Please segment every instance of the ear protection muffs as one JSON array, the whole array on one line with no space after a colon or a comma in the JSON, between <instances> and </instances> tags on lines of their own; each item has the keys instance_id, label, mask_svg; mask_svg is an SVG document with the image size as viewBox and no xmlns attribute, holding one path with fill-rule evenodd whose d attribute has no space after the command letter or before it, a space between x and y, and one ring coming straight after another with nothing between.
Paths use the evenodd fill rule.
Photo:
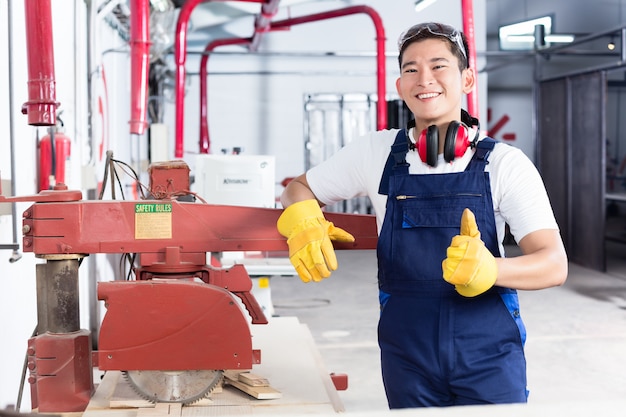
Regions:
<instances>
[{"instance_id":1,"label":"ear protection muffs","mask_svg":"<svg viewBox=\"0 0 626 417\"><path fill-rule=\"evenodd\" d=\"M462 122L456 121L452 121L447 129L444 141L443 152L445 162L451 162L457 157L461 157L466 151L471 144L469 137L469 129L467 125ZM420 134L415 147L422 161L433 167L437 166L439 147L439 131L437 125L432 125L423 130Z\"/></svg>"}]
</instances>

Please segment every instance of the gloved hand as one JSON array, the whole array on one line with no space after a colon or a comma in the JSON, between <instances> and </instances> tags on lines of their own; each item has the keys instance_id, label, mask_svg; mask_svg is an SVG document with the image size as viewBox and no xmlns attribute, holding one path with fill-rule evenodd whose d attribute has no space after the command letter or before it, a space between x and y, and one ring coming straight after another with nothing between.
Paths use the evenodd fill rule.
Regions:
<instances>
[{"instance_id":1,"label":"gloved hand","mask_svg":"<svg viewBox=\"0 0 626 417\"><path fill-rule=\"evenodd\" d=\"M277 226L279 232L288 239L289 255L291 261L302 281L308 282L312 280L317 282L330 276L331 272L337 269L337 260L331 241L353 242L354 238L351 234L335 226L324 218L322 211L316 200L312 199L298 202L287 207L278 219Z\"/></svg>"},{"instance_id":2,"label":"gloved hand","mask_svg":"<svg viewBox=\"0 0 626 417\"><path fill-rule=\"evenodd\" d=\"M447 258L442 262L443 276L446 281L454 285L458 293L466 297L473 297L483 293L493 286L498 274L498 268L494 257L486 247L480 236L475 217L471 210L466 208L462 214L460 231L460 235L454 236L447 250Z\"/></svg>"}]
</instances>

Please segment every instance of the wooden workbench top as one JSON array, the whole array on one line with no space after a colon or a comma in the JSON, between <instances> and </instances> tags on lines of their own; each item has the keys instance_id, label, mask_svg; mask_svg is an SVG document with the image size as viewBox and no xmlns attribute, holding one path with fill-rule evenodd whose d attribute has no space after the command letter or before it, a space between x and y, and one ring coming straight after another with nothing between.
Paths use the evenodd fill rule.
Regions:
<instances>
[{"instance_id":1,"label":"wooden workbench top","mask_svg":"<svg viewBox=\"0 0 626 417\"><path fill-rule=\"evenodd\" d=\"M266 415L329 414L344 411L343 405L318 352L308 328L294 317L272 317L267 325L252 325L253 348L261 350L261 364L254 366L251 372L268 380L272 388L282 393L280 398L260 400L226 384L221 391L212 393L209 399L187 406L160 404L155 405L147 402L137 401L134 406L119 409L119 400L113 409L111 404L120 391L120 384L127 384L120 371L110 371L106 373L82 417L116 417L187 416Z\"/></svg>"}]
</instances>

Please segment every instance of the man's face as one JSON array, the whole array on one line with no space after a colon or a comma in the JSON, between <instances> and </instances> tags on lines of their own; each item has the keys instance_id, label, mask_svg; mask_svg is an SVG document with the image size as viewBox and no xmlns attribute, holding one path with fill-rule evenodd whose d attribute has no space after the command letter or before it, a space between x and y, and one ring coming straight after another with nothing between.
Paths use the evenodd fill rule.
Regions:
<instances>
[{"instance_id":1,"label":"man's face","mask_svg":"<svg viewBox=\"0 0 626 417\"><path fill-rule=\"evenodd\" d=\"M460 114L462 95L470 92L474 84L474 75L472 69L459 70L459 62L450 49L449 43L445 39L429 38L411 44L404 50L400 75L396 83L398 93L415 116L417 127L422 129L431 124L442 124L459 119Z\"/></svg>"}]
</instances>

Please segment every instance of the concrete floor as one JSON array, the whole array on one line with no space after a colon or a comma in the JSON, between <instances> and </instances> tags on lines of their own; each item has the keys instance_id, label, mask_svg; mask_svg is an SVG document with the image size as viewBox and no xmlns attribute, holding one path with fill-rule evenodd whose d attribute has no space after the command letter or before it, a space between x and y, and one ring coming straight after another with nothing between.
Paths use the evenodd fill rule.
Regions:
<instances>
[{"instance_id":1,"label":"concrete floor","mask_svg":"<svg viewBox=\"0 0 626 417\"><path fill-rule=\"evenodd\" d=\"M571 264L568 279L564 286L540 291L520 292L521 311L528 333L526 348L530 396L528 405L469 407L477 413L471 413L467 406L437 411L445 415L509 415L588 415L592 412L605 416L624 415L626 408L626 244L607 242L607 273L599 273ZM271 292L276 316L295 316L309 327L329 372L349 374L349 389L339 393L348 414L363 415L378 415L389 413L380 375L380 364L376 333L378 312L375 251L338 251L339 269L329 278L320 283L303 284L297 277L272 277ZM508 247L509 256L518 254L518 247Z\"/></svg>"}]
</instances>

